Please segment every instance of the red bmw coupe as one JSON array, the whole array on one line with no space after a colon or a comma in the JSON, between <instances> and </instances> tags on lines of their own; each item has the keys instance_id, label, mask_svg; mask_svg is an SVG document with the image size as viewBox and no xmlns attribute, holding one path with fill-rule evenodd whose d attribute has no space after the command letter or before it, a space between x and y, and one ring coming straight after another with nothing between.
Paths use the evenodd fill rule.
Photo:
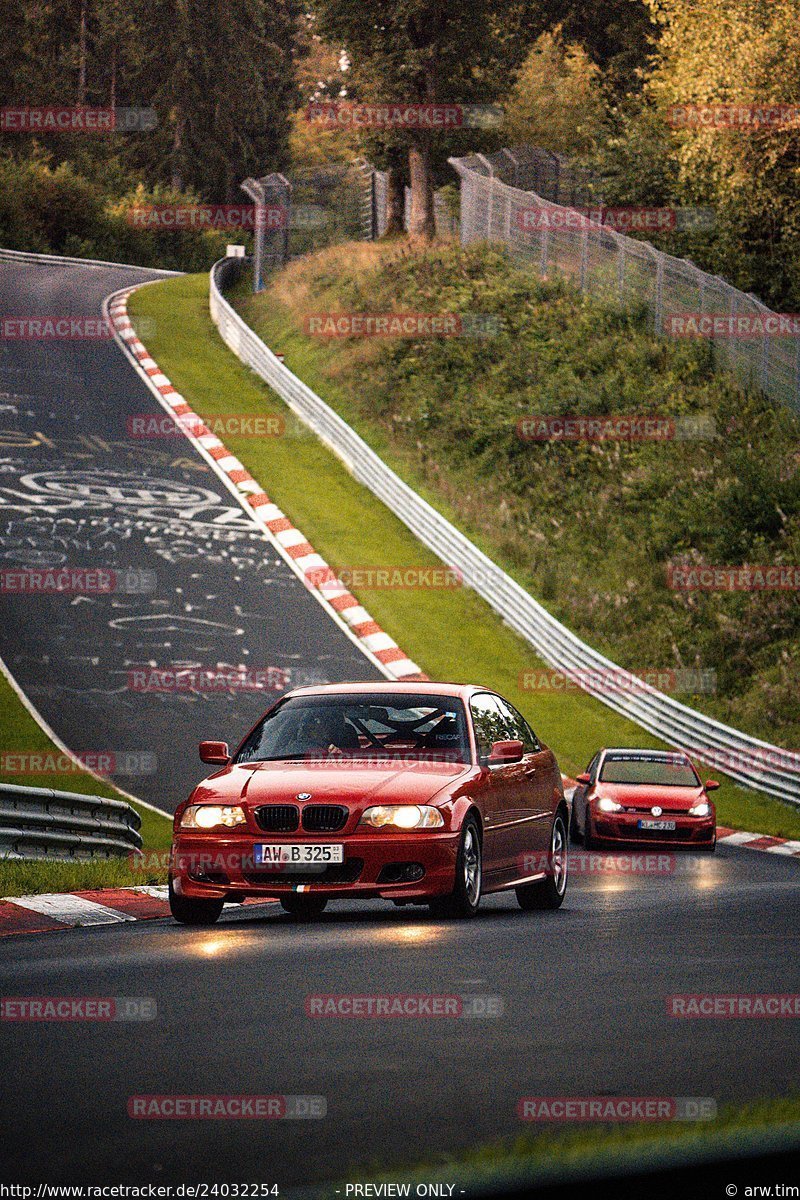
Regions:
<instances>
[{"instance_id":1,"label":"red bmw coupe","mask_svg":"<svg viewBox=\"0 0 800 1200\"><path fill-rule=\"evenodd\" d=\"M596 754L584 773L578 776L573 798L571 832L573 840L582 840L587 848L622 843L645 842L662 846L684 846L713 851L716 844L716 811L708 794L720 786L714 779L702 783L692 762L684 752L637 749L605 748Z\"/></svg>"},{"instance_id":2,"label":"red bmw coupe","mask_svg":"<svg viewBox=\"0 0 800 1200\"><path fill-rule=\"evenodd\" d=\"M472 917L483 894L513 888L522 909L557 909L566 892L568 810L555 754L539 741L523 717L505 699L481 687L416 682L332 685L299 689L284 696L260 720L231 756L225 742L201 742L201 760L220 767L175 812L169 886L171 909L177 922L198 925L216 922L225 903L253 896L277 898L288 913L307 918L318 915L331 899L384 898L399 904L427 904L439 916Z\"/></svg>"}]
</instances>

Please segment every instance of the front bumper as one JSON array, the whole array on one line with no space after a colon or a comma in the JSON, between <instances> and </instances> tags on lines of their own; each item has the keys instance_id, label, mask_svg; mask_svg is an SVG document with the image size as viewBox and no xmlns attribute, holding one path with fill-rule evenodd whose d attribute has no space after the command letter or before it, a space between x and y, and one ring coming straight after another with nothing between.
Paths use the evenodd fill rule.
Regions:
<instances>
[{"instance_id":1,"label":"front bumper","mask_svg":"<svg viewBox=\"0 0 800 1200\"><path fill-rule=\"evenodd\" d=\"M639 829L638 821L652 819L645 813L594 813L592 817L592 834L601 841L623 844L651 845L659 847L682 846L688 847L713 845L716 837L716 818L714 814L701 818L671 813L665 815L662 819L675 822L675 829L670 831Z\"/></svg>"},{"instance_id":2,"label":"front bumper","mask_svg":"<svg viewBox=\"0 0 800 1200\"><path fill-rule=\"evenodd\" d=\"M414 834L394 833L371 833L309 838L265 834L209 835L182 832L173 839L170 875L176 894L191 898L221 898L236 900L253 896L279 898L300 891L327 898L374 898L423 900L453 891L460 834L456 831L421 831ZM302 841L319 845L344 844L344 863L325 867L321 872L305 866L290 870L254 866L254 844Z\"/></svg>"}]
</instances>

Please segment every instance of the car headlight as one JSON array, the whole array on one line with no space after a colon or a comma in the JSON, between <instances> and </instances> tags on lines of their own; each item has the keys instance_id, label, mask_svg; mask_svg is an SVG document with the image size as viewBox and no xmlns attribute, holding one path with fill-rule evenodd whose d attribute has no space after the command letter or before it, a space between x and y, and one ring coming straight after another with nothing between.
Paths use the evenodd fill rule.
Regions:
<instances>
[{"instance_id":1,"label":"car headlight","mask_svg":"<svg viewBox=\"0 0 800 1200\"><path fill-rule=\"evenodd\" d=\"M689 809L689 814L698 817L707 817L710 813L710 804L706 801L700 801Z\"/></svg>"},{"instance_id":2,"label":"car headlight","mask_svg":"<svg viewBox=\"0 0 800 1200\"><path fill-rule=\"evenodd\" d=\"M240 806L224 806L203 804L190 806L185 810L181 818L180 829L210 829L220 826L230 828L241 825L246 823L244 811Z\"/></svg>"},{"instance_id":3,"label":"car headlight","mask_svg":"<svg viewBox=\"0 0 800 1200\"><path fill-rule=\"evenodd\" d=\"M365 810L360 820L359 825L368 825L374 828L392 827L404 830L440 828L444 825L444 818L437 808L430 806L404 805L373 806Z\"/></svg>"},{"instance_id":4,"label":"car headlight","mask_svg":"<svg viewBox=\"0 0 800 1200\"><path fill-rule=\"evenodd\" d=\"M597 801L597 806L599 811L607 813L610 813L622 811L623 806L611 798L603 797Z\"/></svg>"}]
</instances>

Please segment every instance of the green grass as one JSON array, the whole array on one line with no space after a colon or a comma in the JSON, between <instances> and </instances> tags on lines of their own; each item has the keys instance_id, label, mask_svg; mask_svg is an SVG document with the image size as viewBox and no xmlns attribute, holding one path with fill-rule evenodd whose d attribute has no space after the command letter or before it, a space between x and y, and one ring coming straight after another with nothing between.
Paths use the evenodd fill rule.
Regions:
<instances>
[{"instance_id":1,"label":"green grass","mask_svg":"<svg viewBox=\"0 0 800 1200\"><path fill-rule=\"evenodd\" d=\"M526 1129L516 1137L481 1145L460 1155L441 1155L402 1171L376 1164L374 1173L358 1172L358 1178L372 1181L398 1179L408 1182L445 1180L472 1187L492 1185L503 1190L520 1187L523 1181L531 1185L586 1175L596 1179L601 1172L630 1169L645 1170L662 1165L736 1156L749 1148L753 1154L800 1144L800 1099L793 1097L722 1107L714 1121L556 1126Z\"/></svg>"},{"instance_id":2,"label":"green grass","mask_svg":"<svg viewBox=\"0 0 800 1200\"><path fill-rule=\"evenodd\" d=\"M4 896L165 882L167 871L154 865L155 857L151 852L140 866L134 866L127 856L113 860L73 863L0 860L0 896ZM141 834L146 851L166 852L171 842L171 822L166 818L122 796L110 783L94 778L85 771L77 769L59 774L13 774L0 772L0 782L47 788L122 800L131 803L142 819ZM4 675L0 674L0 728L4 752L60 753L21 702Z\"/></svg>"},{"instance_id":3,"label":"green grass","mask_svg":"<svg viewBox=\"0 0 800 1200\"><path fill-rule=\"evenodd\" d=\"M235 412L245 415L280 413L286 420L286 436L268 439L226 437L225 442L332 566L361 565L440 565L384 506L352 478L341 462L304 429L267 386L237 361L220 340L208 314L208 277L194 275L143 288L130 299L131 319L153 318L156 332L147 338L148 349L196 412L205 417ZM556 750L563 771L574 774L582 769L599 746L606 744L660 745L658 741L584 693L531 692L519 687L523 671L543 668L525 642L506 627L493 611L469 589L438 590L363 590L357 595L375 618L432 679L481 682L506 695L528 717L537 733ZM721 823L788 837L800 835L800 813L779 803L726 782L716 797ZM292 367L302 376L315 351L287 333L272 348L287 351ZM449 517L449 504L428 487L419 489ZM382 439L362 421L359 429L381 452Z\"/></svg>"},{"instance_id":4,"label":"green grass","mask_svg":"<svg viewBox=\"0 0 800 1200\"><path fill-rule=\"evenodd\" d=\"M792 749L800 744L800 604L792 591L681 592L666 584L670 562L797 564L800 559L799 415L756 394L743 395L731 379L714 372L708 345L654 338L643 315L591 301L560 281L543 282L515 268L495 248L442 246L426 250L399 243L341 246L290 264L259 297L238 296L236 306L267 344L284 349L289 365L377 449L381 456L577 634L631 672L688 667L716 674L716 691L682 695L687 703L757 737ZM309 312L474 312L490 314L501 326L491 338L323 338L307 336L303 323ZM704 423L710 436L673 441L523 442L516 423L529 414L595 416L653 415Z\"/></svg>"}]
</instances>

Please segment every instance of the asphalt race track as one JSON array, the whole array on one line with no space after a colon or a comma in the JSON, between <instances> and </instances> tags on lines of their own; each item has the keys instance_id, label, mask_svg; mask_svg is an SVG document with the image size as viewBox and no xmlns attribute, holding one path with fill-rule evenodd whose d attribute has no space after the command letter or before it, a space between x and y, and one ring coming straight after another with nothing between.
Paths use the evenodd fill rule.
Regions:
<instances>
[{"instance_id":1,"label":"asphalt race track","mask_svg":"<svg viewBox=\"0 0 800 1200\"><path fill-rule=\"evenodd\" d=\"M72 752L108 755L114 782L140 798L170 812L205 773L195 747L202 737L219 737L235 744L284 687L310 682L381 678L377 670L313 598L183 435L147 439L130 435L129 417L164 413L116 344L108 340L0 340L0 567L107 568L121 573L127 590L101 595L3 595L0 654L32 703ZM147 271L0 262L0 316L99 316L103 299L118 288L152 277ZM141 692L131 671L147 666L168 668L246 668L278 683L275 691Z\"/></svg>"},{"instance_id":2,"label":"asphalt race track","mask_svg":"<svg viewBox=\"0 0 800 1200\"><path fill-rule=\"evenodd\" d=\"M722 847L715 856L681 856L672 875L584 874L573 878L564 908L555 914L522 913L511 896L489 898L471 923L432 922L424 910L396 908L385 902L333 905L315 925L299 924L272 906L256 916L237 909L208 931L177 927L168 920L6 939L0 949L0 995L147 996L156 1001L157 1017L145 1023L0 1023L4 1179L96 1182L255 1180L288 1185L345 1178L354 1167L405 1165L520 1130L515 1107L520 1096L707 1096L719 1103L790 1094L797 1087L798 1023L790 1019L677 1019L667 1015L666 996L678 993L800 993L798 864L775 855ZM134 1120L126 1115L128 1098L141 1095L313 1095L327 1098L327 1117L308 1120ZM306 996L319 993L480 995L502 997L503 1015L489 1018L318 1018L305 1015Z\"/></svg>"}]
</instances>

